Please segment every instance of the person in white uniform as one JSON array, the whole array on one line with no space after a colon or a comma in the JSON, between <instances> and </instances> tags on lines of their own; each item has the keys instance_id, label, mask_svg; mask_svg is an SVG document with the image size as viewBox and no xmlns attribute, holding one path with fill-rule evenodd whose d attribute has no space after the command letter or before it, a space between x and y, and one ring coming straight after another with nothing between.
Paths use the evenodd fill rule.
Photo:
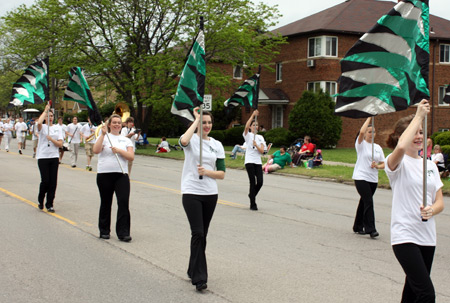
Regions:
<instances>
[{"instance_id":1,"label":"person in white uniform","mask_svg":"<svg viewBox=\"0 0 450 303\"><path fill-rule=\"evenodd\" d=\"M250 210L258 210L256 202L256 197L263 185L263 174L261 156L267 148L266 143L263 136L257 134L258 126L258 122L255 121L259 114L259 110L254 110L252 114L246 123L243 135L245 141L245 145L249 147L245 151L245 167L248 175L250 186L248 196L250 200Z\"/></svg>"},{"instance_id":2,"label":"person in white uniform","mask_svg":"<svg viewBox=\"0 0 450 303\"><path fill-rule=\"evenodd\" d=\"M121 117L115 114L110 117L105 125L103 125L101 131L93 148L93 153L98 154L97 175L97 184L100 195L100 200L99 221L98 225L101 239L110 239L111 210L114 193L117 198L117 206L116 233L120 241L128 242L132 240L130 233L130 213L129 208L130 186L130 182L128 174L128 161L134 160L134 152L131 140L119 134L122 126ZM105 138L107 130L109 139Z\"/></svg>"},{"instance_id":3,"label":"person in white uniform","mask_svg":"<svg viewBox=\"0 0 450 303\"><path fill-rule=\"evenodd\" d=\"M37 125L36 120L35 122L34 117L32 120L31 118L29 132L31 134L32 138L33 154L33 158L37 157L36 156L37 149L38 145L38 139L39 137Z\"/></svg>"},{"instance_id":4,"label":"person in white uniform","mask_svg":"<svg viewBox=\"0 0 450 303\"><path fill-rule=\"evenodd\" d=\"M70 144L71 158L71 167L76 167L77 159L78 156L79 146L81 142L81 134L80 136L81 125L77 123L79 122L77 117L73 117L72 122L67 126L66 133L67 136Z\"/></svg>"},{"instance_id":5,"label":"person in white uniform","mask_svg":"<svg viewBox=\"0 0 450 303\"><path fill-rule=\"evenodd\" d=\"M82 137L84 142L85 142L85 151L87 159L87 161L86 170L91 171L92 171L92 169L91 162L94 155L93 151L93 147L96 141L95 134L97 127L93 125L90 119L88 117L88 123L83 126L80 131Z\"/></svg>"},{"instance_id":6,"label":"person in white uniform","mask_svg":"<svg viewBox=\"0 0 450 303\"><path fill-rule=\"evenodd\" d=\"M134 118L132 117L128 117L125 122L126 126L121 129L121 135L126 137L130 139L133 145L133 150L135 153L136 144L135 146L135 141L138 139L139 135L134 126ZM128 166L128 174L130 177L133 161L129 161Z\"/></svg>"},{"instance_id":7,"label":"person in white uniform","mask_svg":"<svg viewBox=\"0 0 450 303\"><path fill-rule=\"evenodd\" d=\"M12 135L13 125L10 118L7 118L7 119L3 126L3 130L5 139L5 149L8 153L9 152L10 144L12 139Z\"/></svg>"},{"instance_id":8,"label":"person in white uniform","mask_svg":"<svg viewBox=\"0 0 450 303\"><path fill-rule=\"evenodd\" d=\"M222 143L208 136L213 126L213 116L208 112L203 112L203 121L200 121L200 115L195 107L194 112L195 120L187 130L180 138L179 142L184 151L185 157L182 174L181 183L182 200L183 206L190 224L191 232L190 259L187 273L197 290L201 291L207 288L208 272L205 252L208 229L217 203L218 193L217 179L224 179L225 175L225 153ZM202 140L202 162L200 165L200 140ZM197 129L203 127L203 137L201 138Z\"/></svg>"},{"instance_id":9,"label":"person in white uniform","mask_svg":"<svg viewBox=\"0 0 450 303\"><path fill-rule=\"evenodd\" d=\"M64 142L66 142L67 134L66 136L67 125L63 124L63 117L58 117L58 126L60 126L63 131L64 138ZM64 154L65 151L64 146L59 149L59 163L61 164Z\"/></svg>"},{"instance_id":10,"label":"person in white uniform","mask_svg":"<svg viewBox=\"0 0 450 303\"><path fill-rule=\"evenodd\" d=\"M444 206L442 190L443 185L436 165L428 159L426 176L427 188L426 196L427 202L425 208L423 201L423 159L418 155L423 146L423 135L422 126L424 118L430 111L430 106L427 100L422 100L417 107L416 114L402 118L395 124L393 133L389 135L387 142L388 147L393 149L392 153L387 156L385 170L390 182L393 196L392 201L391 224L391 243L395 255L406 275L401 302L435 302L435 290L430 276L436 245L436 227L435 216L442 212Z\"/></svg>"},{"instance_id":11,"label":"person in white uniform","mask_svg":"<svg viewBox=\"0 0 450 303\"><path fill-rule=\"evenodd\" d=\"M375 135L375 130L370 124L372 119L368 117L360 130L355 143L355 147L357 154L357 159L352 178L355 182L355 186L360 196L353 227L353 232L360 234L369 234L372 239L379 236L375 224L375 214L374 209L373 196L377 188L378 182L378 170L385 167L385 159L383 151L379 145L374 143L374 151L372 160L372 139Z\"/></svg>"},{"instance_id":12,"label":"person in white uniform","mask_svg":"<svg viewBox=\"0 0 450 303\"><path fill-rule=\"evenodd\" d=\"M41 178L41 180L38 197L38 206L41 211L44 207L44 200L46 196L45 206L48 212L55 212L54 207L54 201L57 184L59 161L59 149L62 145L64 136L62 130L59 126L53 124L54 114L50 109L50 105L47 104L44 111L39 118L37 122L37 127L39 135L38 146L36 156ZM44 122L49 116L49 121Z\"/></svg>"},{"instance_id":13,"label":"person in white uniform","mask_svg":"<svg viewBox=\"0 0 450 303\"><path fill-rule=\"evenodd\" d=\"M19 121L15 124L14 129L15 127L17 141L18 145L18 150L19 154L22 154L22 150L26 137L27 129L28 129L26 124L23 120L23 117L19 117Z\"/></svg>"}]
</instances>

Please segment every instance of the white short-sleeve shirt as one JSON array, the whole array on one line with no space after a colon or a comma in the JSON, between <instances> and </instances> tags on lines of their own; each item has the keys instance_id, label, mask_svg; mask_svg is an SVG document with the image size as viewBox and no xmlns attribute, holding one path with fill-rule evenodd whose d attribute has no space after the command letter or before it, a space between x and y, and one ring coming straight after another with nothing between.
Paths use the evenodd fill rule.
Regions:
<instances>
[{"instance_id":1,"label":"white short-sleeve shirt","mask_svg":"<svg viewBox=\"0 0 450 303\"><path fill-rule=\"evenodd\" d=\"M40 159L59 158L59 147L55 146L52 142L47 139L48 131L48 125L43 123L41 129L42 130L38 131L39 135L38 145L36 155L36 159ZM52 125L50 128L50 136L55 140L63 140L63 133L61 127L57 125Z\"/></svg>"},{"instance_id":2,"label":"white short-sleeve shirt","mask_svg":"<svg viewBox=\"0 0 450 303\"><path fill-rule=\"evenodd\" d=\"M115 147L119 148L126 151L128 147L132 147L132 143L130 139L120 135L114 135L110 133L108 135L111 141L111 144L110 143L106 135L103 139L103 143L102 150L99 154L98 158L97 171L99 173L116 173L114 172L122 173L122 171L115 155L112 151L111 145ZM128 173L128 161L118 154L119 160L125 173Z\"/></svg>"},{"instance_id":3,"label":"white short-sleeve shirt","mask_svg":"<svg viewBox=\"0 0 450 303\"><path fill-rule=\"evenodd\" d=\"M423 203L423 158L413 158L405 154L402 161L393 172L386 163L385 170L390 182L393 194L391 220L391 244L413 243L424 246L436 246L436 228L434 216L426 222L422 222L420 212L420 208ZM427 159L427 204L430 205L435 201L437 191L443 186L438 170L435 164ZM386 159L387 162L391 154Z\"/></svg>"},{"instance_id":4,"label":"white short-sleeve shirt","mask_svg":"<svg viewBox=\"0 0 450 303\"><path fill-rule=\"evenodd\" d=\"M357 139L355 143L355 148L357 152L357 159L353 173L352 180L362 180L374 183L378 183L378 170L375 168L371 168L372 160L372 143L368 143L367 141L363 140L361 144L359 144ZM376 163L381 162L385 162L384 154L382 148L378 144L374 144L374 154L373 159Z\"/></svg>"},{"instance_id":5,"label":"white short-sleeve shirt","mask_svg":"<svg viewBox=\"0 0 450 303\"><path fill-rule=\"evenodd\" d=\"M181 192L184 194L211 195L218 194L218 188L216 180L205 175L201 181L199 178L198 169L200 149L200 139L199 135L195 133L186 147L182 146L185 154L185 157L181 181ZM225 152L222 143L210 137L209 140L203 140L202 153L202 166L208 170L216 170L216 159L225 159Z\"/></svg>"},{"instance_id":6,"label":"white short-sleeve shirt","mask_svg":"<svg viewBox=\"0 0 450 303\"><path fill-rule=\"evenodd\" d=\"M19 122L15 124L16 135L17 137L21 137L26 136L26 132L25 131L27 130L27 126L25 122Z\"/></svg>"},{"instance_id":7,"label":"white short-sleeve shirt","mask_svg":"<svg viewBox=\"0 0 450 303\"><path fill-rule=\"evenodd\" d=\"M262 164L261 158L261 154L258 150L253 144L253 140L255 140L258 147L259 146L263 143L264 149L265 150L267 150L267 146L263 136L257 134L256 137L253 133L249 132L248 132L246 136L244 131L243 136L247 147L245 151L245 164L250 163L258 164Z\"/></svg>"},{"instance_id":8,"label":"white short-sleeve shirt","mask_svg":"<svg viewBox=\"0 0 450 303\"><path fill-rule=\"evenodd\" d=\"M66 131L72 135L72 137L68 135L68 139L70 143L81 143L81 139L80 132L82 126L78 123L75 125L74 123L70 123L67 127Z\"/></svg>"}]
</instances>

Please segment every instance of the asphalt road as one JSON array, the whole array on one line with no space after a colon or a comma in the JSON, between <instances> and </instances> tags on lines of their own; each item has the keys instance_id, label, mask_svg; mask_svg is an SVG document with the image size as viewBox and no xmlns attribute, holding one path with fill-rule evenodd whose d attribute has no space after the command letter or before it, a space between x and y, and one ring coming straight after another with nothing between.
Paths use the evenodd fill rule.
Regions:
<instances>
[{"instance_id":1,"label":"asphalt road","mask_svg":"<svg viewBox=\"0 0 450 303\"><path fill-rule=\"evenodd\" d=\"M67 152L60 167L54 214L38 211L36 203L40 178L36 162L31 156L30 146L22 155L18 155L14 142L10 153L0 150L0 234L2 238L0 246L0 302L249 302L399 302L405 277L392 252L389 239L391 191L378 189L375 195L376 222L380 237L376 239L353 234L352 227L358 196L353 186L315 180L277 175L265 175L264 185L257 199L259 212L248 210L248 180L245 170L227 170L225 180L219 181L219 202L209 231L207 253L209 275L208 290L198 294L188 280L186 275L190 238L189 226L181 204L180 181L182 161L136 156L131 177L131 233L133 240L129 243L120 242L114 234L108 241L98 239L97 224L99 201L95 172L87 172L84 151L80 151L77 168L70 168ZM438 302L450 302L450 218L447 210L437 218L438 242L432 273ZM114 206L112 220L114 230L116 208ZM450 199L445 197L446 205L450 205Z\"/></svg>"}]
</instances>

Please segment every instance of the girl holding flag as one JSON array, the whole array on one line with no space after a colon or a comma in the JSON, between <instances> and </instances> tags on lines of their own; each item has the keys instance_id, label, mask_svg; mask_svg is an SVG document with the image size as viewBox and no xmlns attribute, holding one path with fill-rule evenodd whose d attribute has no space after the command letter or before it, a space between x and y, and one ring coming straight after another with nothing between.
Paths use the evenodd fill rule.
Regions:
<instances>
[{"instance_id":1,"label":"girl holding flag","mask_svg":"<svg viewBox=\"0 0 450 303\"><path fill-rule=\"evenodd\" d=\"M427 159L427 190L426 194L428 202L425 208L423 204L423 159L418 155L423 146L423 134L422 127L423 121L430 110L430 106L427 100L422 100L417 107L416 115L410 115L399 120L394 127L394 131L387 140L387 146L395 150L386 159L387 164L385 170L388 175L393 194L391 221L391 243L395 255L406 275L406 279L401 302L435 302L435 290L430 275L436 244L436 227L434 217L442 211L444 207L442 189L443 185L436 165L431 161Z\"/></svg>"},{"instance_id":2,"label":"girl holding flag","mask_svg":"<svg viewBox=\"0 0 450 303\"><path fill-rule=\"evenodd\" d=\"M206 239L210 222L212 218L218 199L218 189L216 179L224 179L225 175L225 152L222 143L208 136L213 126L213 116L208 112L204 112L202 121L201 122L198 106L194 111L195 120L187 130L180 138L179 142L184 151L185 159L183 167L181 183L182 201L184 209L188 218L191 230L191 239L189 267L187 273L196 289L200 291L207 288L207 281L208 277L205 251L206 247ZM196 130L201 126L203 129L203 137L201 138ZM202 145L202 162L200 165L200 140L203 140Z\"/></svg>"},{"instance_id":3,"label":"girl holding flag","mask_svg":"<svg viewBox=\"0 0 450 303\"><path fill-rule=\"evenodd\" d=\"M48 212L55 212L53 206L57 184L57 180L59 163L59 148L62 147L64 137L62 129L57 125L53 124L54 115L50 108L50 101L46 106L44 111L39 118L37 122L37 127L39 135L39 138L36 156L41 177L41 181L38 195L39 209L43 210L45 196L47 196L46 207ZM47 124L44 124L44 120L48 118Z\"/></svg>"},{"instance_id":4,"label":"girl holding flag","mask_svg":"<svg viewBox=\"0 0 450 303\"><path fill-rule=\"evenodd\" d=\"M372 142L375 135L375 130L370 124L371 118L367 118L360 130L355 143L355 148L357 152L357 159L352 178L354 180L356 188L360 196L359 204L357 210L353 227L353 232L361 234L369 234L372 239L379 236L375 226L375 221L373 197L378 185L378 170L385 167L385 160L383 150L379 145ZM372 144L374 149L372 154Z\"/></svg>"},{"instance_id":5,"label":"girl holding flag","mask_svg":"<svg viewBox=\"0 0 450 303\"><path fill-rule=\"evenodd\" d=\"M249 194L250 202L250 210L258 210L256 202L256 196L260 190L263 184L263 174L261 156L267 148L266 143L263 136L257 135L258 123L256 120L259 114L259 110L254 110L247 122L245 128L243 135L247 147L245 153L245 165L250 184Z\"/></svg>"}]
</instances>

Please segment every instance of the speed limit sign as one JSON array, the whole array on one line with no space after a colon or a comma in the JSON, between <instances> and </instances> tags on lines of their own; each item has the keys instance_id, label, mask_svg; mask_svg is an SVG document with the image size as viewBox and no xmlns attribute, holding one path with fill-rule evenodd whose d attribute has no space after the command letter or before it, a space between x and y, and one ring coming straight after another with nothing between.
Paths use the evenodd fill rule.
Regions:
<instances>
[{"instance_id":1,"label":"speed limit sign","mask_svg":"<svg viewBox=\"0 0 450 303\"><path fill-rule=\"evenodd\" d=\"M212 95L208 94L205 94L203 100L202 109L205 111L212 111Z\"/></svg>"}]
</instances>

